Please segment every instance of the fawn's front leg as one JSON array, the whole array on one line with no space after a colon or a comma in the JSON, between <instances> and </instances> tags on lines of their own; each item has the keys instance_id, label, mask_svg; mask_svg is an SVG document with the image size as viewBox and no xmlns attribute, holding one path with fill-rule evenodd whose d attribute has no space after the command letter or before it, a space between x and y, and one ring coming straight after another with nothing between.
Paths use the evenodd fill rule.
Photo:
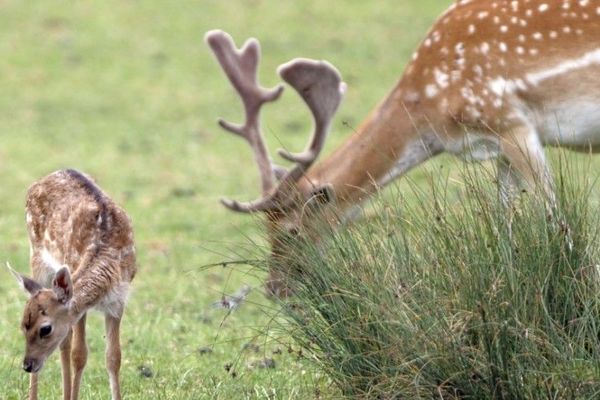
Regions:
<instances>
[{"instance_id":1,"label":"fawn's front leg","mask_svg":"<svg viewBox=\"0 0 600 400\"><path fill-rule=\"evenodd\" d=\"M84 314L73 328L73 340L71 354L70 353L72 366L74 370L71 394L71 400L78 400L80 387L83 371L87 361L88 350L86 343L86 333L85 329L86 321L86 314Z\"/></svg>"},{"instance_id":2,"label":"fawn's front leg","mask_svg":"<svg viewBox=\"0 0 600 400\"><path fill-rule=\"evenodd\" d=\"M38 373L32 373L30 376L29 396L29 400L37 400L38 386Z\"/></svg>"},{"instance_id":3,"label":"fawn's front leg","mask_svg":"<svg viewBox=\"0 0 600 400\"><path fill-rule=\"evenodd\" d=\"M71 340L72 332L70 332L60 345L61 357L61 361L63 384L63 400L71 400L71 368L70 362L71 344Z\"/></svg>"},{"instance_id":4,"label":"fawn's front leg","mask_svg":"<svg viewBox=\"0 0 600 400\"><path fill-rule=\"evenodd\" d=\"M121 400L119 373L121 362L120 335L120 326L121 318L114 317L107 314L105 317L106 343L106 367L108 372L111 390L112 400Z\"/></svg>"}]
</instances>

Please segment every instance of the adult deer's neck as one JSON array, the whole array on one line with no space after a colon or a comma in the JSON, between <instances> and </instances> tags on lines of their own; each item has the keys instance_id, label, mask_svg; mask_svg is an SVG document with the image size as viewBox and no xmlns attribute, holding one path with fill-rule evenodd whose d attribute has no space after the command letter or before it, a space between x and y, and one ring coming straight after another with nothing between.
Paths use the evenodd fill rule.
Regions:
<instances>
[{"instance_id":1,"label":"adult deer's neck","mask_svg":"<svg viewBox=\"0 0 600 400\"><path fill-rule=\"evenodd\" d=\"M382 103L376 107L362 123L353 135L330 155L309 171L301 185L313 186L327 184L331 185L335 193L338 206L344 208L360 202L395 178L442 151L442 146L427 116L422 113L418 100L414 101L406 96L407 91L403 87L402 80Z\"/></svg>"}]
</instances>

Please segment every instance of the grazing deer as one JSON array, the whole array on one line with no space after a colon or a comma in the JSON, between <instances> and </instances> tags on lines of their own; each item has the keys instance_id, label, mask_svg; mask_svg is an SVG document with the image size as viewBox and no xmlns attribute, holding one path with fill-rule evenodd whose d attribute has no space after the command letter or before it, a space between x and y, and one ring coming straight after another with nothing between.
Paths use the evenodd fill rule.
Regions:
<instances>
[{"instance_id":1,"label":"grazing deer","mask_svg":"<svg viewBox=\"0 0 600 400\"><path fill-rule=\"evenodd\" d=\"M497 158L499 179L503 199L509 201L518 188L530 188L539 183L552 199L552 182L542 146L562 146L586 152L600 150L600 2L587 0L461 0L455 2L434 24L408 64L399 82L345 143L319 164L312 166L324 144L331 120L341 99L343 85L337 71L329 63L295 59L279 68L280 77L298 92L313 114L316 127L307 149L299 155L280 150L279 155L295 164L290 171L283 171L271 162L260 133L259 112L262 105L280 97L282 86L269 90L260 87L256 79L259 49L258 41L251 39L238 51L229 35L219 31L208 32L205 38L245 106L246 122L242 127L219 121L223 128L245 138L254 150L262 181L262 199L247 203L223 199L225 207L238 212L266 212L273 255L283 254L278 234L296 235L308 222L303 212L308 203L322 204L335 200L337 210L352 215L355 208L371 194L414 167L443 152L459 155L468 160L478 161ZM277 272L271 272L266 288L274 293L286 295L287 289Z\"/></svg>"},{"instance_id":2,"label":"grazing deer","mask_svg":"<svg viewBox=\"0 0 600 400\"><path fill-rule=\"evenodd\" d=\"M37 399L38 374L47 358L56 348L60 346L63 380L64 400L77 399L83 371L87 358L87 351L85 325L87 311L95 307L104 313L106 333L106 365L109 375L112 399L121 399L119 379L121 356L119 330L129 286L136 272L135 252L133 234L129 218L89 177L75 170L62 170L53 173L33 184L28 190L26 204L27 225L30 242L30 261L33 279L15 273L17 279L30 296L26 304L21 326L26 339L26 345L23 369L31 374L29 393L29 399Z\"/></svg>"}]
</instances>

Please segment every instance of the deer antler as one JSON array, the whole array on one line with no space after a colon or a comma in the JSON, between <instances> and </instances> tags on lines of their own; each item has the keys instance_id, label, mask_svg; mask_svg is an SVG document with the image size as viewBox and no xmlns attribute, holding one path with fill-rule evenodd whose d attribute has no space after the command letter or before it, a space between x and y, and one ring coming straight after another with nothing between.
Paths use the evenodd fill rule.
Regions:
<instances>
[{"instance_id":1,"label":"deer antler","mask_svg":"<svg viewBox=\"0 0 600 400\"><path fill-rule=\"evenodd\" d=\"M231 36L221 31L211 31L206 34L205 38L230 81L240 96L245 108L246 120L244 125L236 125L220 119L218 124L226 130L246 139L255 153L255 158L260 170L263 194L266 195L272 188L274 184L273 166L270 159L260 131L260 109L264 103L276 100L282 93L284 87L280 85L272 89L266 89L257 84L257 69L260 56L260 47L258 41L251 39L247 40L241 50L237 50Z\"/></svg>"},{"instance_id":2,"label":"deer antler","mask_svg":"<svg viewBox=\"0 0 600 400\"><path fill-rule=\"evenodd\" d=\"M346 86L341 80L340 74L332 65L325 61L317 61L305 59L295 59L279 67L278 72L282 79L295 89L307 105L312 113L315 124L314 132L307 148L301 153L293 154L283 149L278 149L278 154L285 159L296 163L293 169L281 179L280 186L298 180L314 162L320 153L326 140L330 125L345 92Z\"/></svg>"},{"instance_id":3,"label":"deer antler","mask_svg":"<svg viewBox=\"0 0 600 400\"><path fill-rule=\"evenodd\" d=\"M231 210L245 212L267 211L285 205L286 199L280 198L282 189L301 178L307 169L313 164L323 147L331 121L341 101L345 87L337 70L328 62L303 59L297 59L283 65L278 69L280 76L298 92L311 111L315 122L315 129L307 149L297 155L281 149L277 153L284 158L295 163L291 170L287 171L275 166L270 159L260 131L259 117L260 109L264 103L276 100L284 88L281 86L268 90L259 86L256 75L259 56L259 43L254 39L248 40L241 50L237 50L231 37L222 31L209 31L205 37L207 42L215 54L224 71L241 98L246 112L246 123L242 126L234 125L222 120L218 122L223 128L245 138L253 149L261 175L263 197L253 202L242 203L234 200L222 199L222 203ZM275 175L279 178L279 184L273 188Z\"/></svg>"}]
</instances>

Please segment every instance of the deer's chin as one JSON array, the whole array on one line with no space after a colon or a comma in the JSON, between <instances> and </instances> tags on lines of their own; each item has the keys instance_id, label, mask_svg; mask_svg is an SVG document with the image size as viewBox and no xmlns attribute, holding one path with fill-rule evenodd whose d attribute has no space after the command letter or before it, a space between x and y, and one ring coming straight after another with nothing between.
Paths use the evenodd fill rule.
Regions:
<instances>
[{"instance_id":1,"label":"deer's chin","mask_svg":"<svg viewBox=\"0 0 600 400\"><path fill-rule=\"evenodd\" d=\"M34 369L30 372L33 373L38 373L43 367L45 363L45 359L44 361L42 361L34 367Z\"/></svg>"}]
</instances>

